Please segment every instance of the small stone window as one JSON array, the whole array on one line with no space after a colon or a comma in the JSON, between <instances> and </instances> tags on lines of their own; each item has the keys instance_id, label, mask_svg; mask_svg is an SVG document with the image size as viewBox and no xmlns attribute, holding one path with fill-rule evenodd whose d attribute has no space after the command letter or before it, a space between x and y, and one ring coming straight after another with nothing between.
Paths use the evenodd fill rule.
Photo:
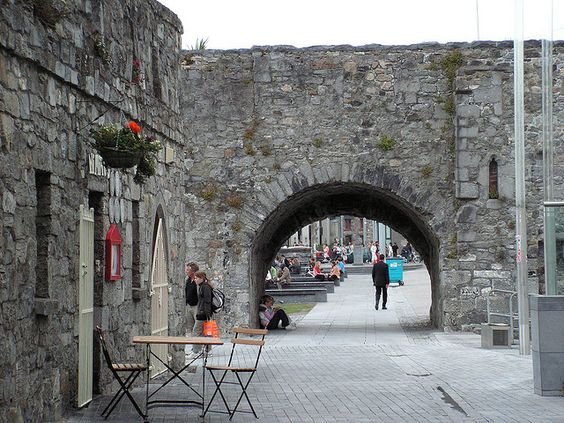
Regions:
<instances>
[{"instance_id":1,"label":"small stone window","mask_svg":"<svg viewBox=\"0 0 564 423\"><path fill-rule=\"evenodd\" d=\"M141 289L141 246L140 233L141 229L140 222L140 205L139 201L132 201L132 210L133 214L132 225L132 290Z\"/></svg>"},{"instance_id":2,"label":"small stone window","mask_svg":"<svg viewBox=\"0 0 564 423\"><path fill-rule=\"evenodd\" d=\"M489 165L489 184L488 199L499 199L498 178L498 164L494 157L492 158Z\"/></svg>"},{"instance_id":3,"label":"small stone window","mask_svg":"<svg viewBox=\"0 0 564 423\"><path fill-rule=\"evenodd\" d=\"M51 216L51 206L52 208L50 173L38 170L35 171L36 206L35 221L36 243L36 267L35 271L36 275L35 293L35 297L40 298L49 298L49 278L51 273L49 267L49 245L52 227Z\"/></svg>"}]
</instances>

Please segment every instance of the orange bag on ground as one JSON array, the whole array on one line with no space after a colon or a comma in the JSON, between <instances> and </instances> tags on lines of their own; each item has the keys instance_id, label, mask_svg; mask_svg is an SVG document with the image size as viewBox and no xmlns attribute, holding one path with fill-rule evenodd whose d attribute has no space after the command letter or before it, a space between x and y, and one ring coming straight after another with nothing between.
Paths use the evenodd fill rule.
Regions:
<instances>
[{"instance_id":1,"label":"orange bag on ground","mask_svg":"<svg viewBox=\"0 0 564 423\"><path fill-rule=\"evenodd\" d=\"M219 329L216 321L214 320L208 320L204 322L203 329L203 335L207 337L212 337L219 338Z\"/></svg>"}]
</instances>

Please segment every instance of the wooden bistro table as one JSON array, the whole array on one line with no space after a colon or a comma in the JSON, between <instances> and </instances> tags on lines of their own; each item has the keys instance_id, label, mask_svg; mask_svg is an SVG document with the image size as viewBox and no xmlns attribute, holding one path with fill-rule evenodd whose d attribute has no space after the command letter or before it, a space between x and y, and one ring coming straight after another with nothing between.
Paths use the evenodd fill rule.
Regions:
<instances>
[{"instance_id":1,"label":"wooden bistro table","mask_svg":"<svg viewBox=\"0 0 564 423\"><path fill-rule=\"evenodd\" d=\"M164 406L168 405L175 406L197 406L201 408L203 414L205 403L205 371L202 372L202 379L201 392L199 392L184 379L181 374L185 370L196 360L201 358L203 361L203 371L207 362L207 346L218 345L223 345L223 341L218 338L208 337L157 336L134 336L132 342L136 344L146 344L147 348L147 376L145 410L145 421L148 422L148 410L155 406ZM151 351L151 344L182 345L201 345L202 347L200 355L190 360L178 371L173 370L170 366ZM196 395L196 400L151 399L154 395L175 379L179 380ZM150 357L152 356L161 362L172 375L149 395Z\"/></svg>"}]
</instances>

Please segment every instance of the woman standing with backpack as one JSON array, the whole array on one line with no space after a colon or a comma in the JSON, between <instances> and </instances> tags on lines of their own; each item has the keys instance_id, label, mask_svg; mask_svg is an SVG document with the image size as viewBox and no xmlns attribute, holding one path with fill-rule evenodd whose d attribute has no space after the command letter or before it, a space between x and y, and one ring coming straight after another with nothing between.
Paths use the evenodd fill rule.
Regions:
<instances>
[{"instance_id":1,"label":"woman standing with backpack","mask_svg":"<svg viewBox=\"0 0 564 423\"><path fill-rule=\"evenodd\" d=\"M196 318L196 323L193 331L193 335L198 337L203 336L203 330L204 322L211 319L213 314L212 305L213 288L210 281L209 281L205 272L198 271L194 275L194 281L197 285L198 299ZM197 357L201 352L202 345L193 345L191 354L186 358L191 359Z\"/></svg>"}]
</instances>

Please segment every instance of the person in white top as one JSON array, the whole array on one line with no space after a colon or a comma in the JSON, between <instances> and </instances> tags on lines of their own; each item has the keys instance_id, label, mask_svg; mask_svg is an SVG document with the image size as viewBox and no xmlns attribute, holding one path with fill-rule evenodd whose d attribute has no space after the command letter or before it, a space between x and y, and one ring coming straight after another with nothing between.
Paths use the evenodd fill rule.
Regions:
<instances>
[{"instance_id":1,"label":"person in white top","mask_svg":"<svg viewBox=\"0 0 564 423\"><path fill-rule=\"evenodd\" d=\"M371 246L370 247L372 263L376 263L378 260L378 249L376 245L376 242L372 242Z\"/></svg>"}]
</instances>

